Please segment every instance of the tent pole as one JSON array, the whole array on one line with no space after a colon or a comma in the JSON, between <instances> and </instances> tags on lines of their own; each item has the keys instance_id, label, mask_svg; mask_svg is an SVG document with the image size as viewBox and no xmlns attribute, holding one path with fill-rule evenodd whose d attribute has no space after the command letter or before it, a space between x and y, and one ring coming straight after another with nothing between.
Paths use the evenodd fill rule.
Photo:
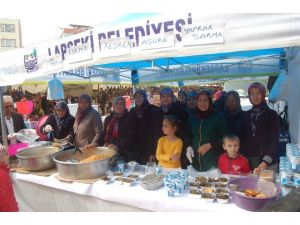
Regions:
<instances>
[{"instance_id":1,"label":"tent pole","mask_svg":"<svg viewBox=\"0 0 300 225\"><path fill-rule=\"evenodd\" d=\"M4 114L5 116L4 112L4 108L3 93L4 88L2 87L0 87L0 112L1 122L1 126L2 136L3 144L6 148L7 150L8 144L7 137L7 133L5 123Z\"/></svg>"}]
</instances>

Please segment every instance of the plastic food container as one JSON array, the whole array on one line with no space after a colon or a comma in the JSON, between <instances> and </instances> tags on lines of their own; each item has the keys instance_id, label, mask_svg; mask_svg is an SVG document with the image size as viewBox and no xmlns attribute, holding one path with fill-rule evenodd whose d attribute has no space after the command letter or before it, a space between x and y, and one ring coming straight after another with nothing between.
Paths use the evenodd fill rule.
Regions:
<instances>
[{"instance_id":1,"label":"plastic food container","mask_svg":"<svg viewBox=\"0 0 300 225\"><path fill-rule=\"evenodd\" d=\"M226 187L226 183L218 182L219 183L215 183L215 187L220 188L225 188Z\"/></svg>"},{"instance_id":2,"label":"plastic food container","mask_svg":"<svg viewBox=\"0 0 300 225\"><path fill-rule=\"evenodd\" d=\"M207 177L201 176L197 177L195 179L196 182L203 183L207 183L208 181Z\"/></svg>"},{"instance_id":3,"label":"plastic food container","mask_svg":"<svg viewBox=\"0 0 300 225\"><path fill-rule=\"evenodd\" d=\"M122 177L124 178L122 178L123 184L123 185L130 186L132 186L133 185L135 181L131 179L127 178Z\"/></svg>"},{"instance_id":4,"label":"plastic food container","mask_svg":"<svg viewBox=\"0 0 300 225\"><path fill-rule=\"evenodd\" d=\"M202 196L203 201L208 202L206 203L210 203L214 202L215 198L215 194L209 193L203 193Z\"/></svg>"},{"instance_id":5,"label":"plastic food container","mask_svg":"<svg viewBox=\"0 0 300 225\"><path fill-rule=\"evenodd\" d=\"M228 179L224 177L219 177L221 178L216 178L216 182L219 182L227 184L228 183Z\"/></svg>"},{"instance_id":6,"label":"plastic food container","mask_svg":"<svg viewBox=\"0 0 300 225\"><path fill-rule=\"evenodd\" d=\"M195 190L199 189L199 184L196 182L189 182L189 190Z\"/></svg>"},{"instance_id":7,"label":"plastic food container","mask_svg":"<svg viewBox=\"0 0 300 225\"><path fill-rule=\"evenodd\" d=\"M225 188L216 188L216 193L222 193L229 194L229 190Z\"/></svg>"},{"instance_id":8,"label":"plastic food container","mask_svg":"<svg viewBox=\"0 0 300 225\"><path fill-rule=\"evenodd\" d=\"M227 204L229 201L229 194L221 193L217 194L216 193L216 198L218 203L225 204Z\"/></svg>"},{"instance_id":9,"label":"plastic food container","mask_svg":"<svg viewBox=\"0 0 300 225\"><path fill-rule=\"evenodd\" d=\"M139 179L139 175L133 174L131 174L127 176L127 178L137 181Z\"/></svg>"},{"instance_id":10,"label":"plastic food container","mask_svg":"<svg viewBox=\"0 0 300 225\"><path fill-rule=\"evenodd\" d=\"M203 193L214 193L216 191L215 188L211 187L202 187L201 189Z\"/></svg>"},{"instance_id":11,"label":"plastic food container","mask_svg":"<svg viewBox=\"0 0 300 225\"><path fill-rule=\"evenodd\" d=\"M112 178L106 175L105 175L101 177L100 178L100 182L104 184L107 184L112 182Z\"/></svg>"},{"instance_id":12,"label":"plastic food container","mask_svg":"<svg viewBox=\"0 0 300 225\"><path fill-rule=\"evenodd\" d=\"M117 184L122 185L123 185L123 177L118 177L114 179Z\"/></svg>"},{"instance_id":13,"label":"plastic food container","mask_svg":"<svg viewBox=\"0 0 300 225\"><path fill-rule=\"evenodd\" d=\"M191 198L193 198L200 199L202 196L202 192L199 190L190 190L189 195L187 195Z\"/></svg>"}]
</instances>

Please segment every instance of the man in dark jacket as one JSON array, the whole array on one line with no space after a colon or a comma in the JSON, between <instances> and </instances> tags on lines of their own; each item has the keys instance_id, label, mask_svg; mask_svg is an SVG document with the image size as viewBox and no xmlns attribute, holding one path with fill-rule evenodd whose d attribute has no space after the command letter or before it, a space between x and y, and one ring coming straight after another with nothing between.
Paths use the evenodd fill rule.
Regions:
<instances>
[{"instance_id":1,"label":"man in dark jacket","mask_svg":"<svg viewBox=\"0 0 300 225\"><path fill-rule=\"evenodd\" d=\"M7 95L4 95L3 97L5 116L5 123L9 141L9 144L15 144L16 142L15 136L12 134L18 132L22 129L24 129L26 128L22 115L18 113L14 112L14 105L12 97ZM2 131L0 128L0 139L2 142ZM1 126L2 126L1 122L0 125Z\"/></svg>"}]
</instances>

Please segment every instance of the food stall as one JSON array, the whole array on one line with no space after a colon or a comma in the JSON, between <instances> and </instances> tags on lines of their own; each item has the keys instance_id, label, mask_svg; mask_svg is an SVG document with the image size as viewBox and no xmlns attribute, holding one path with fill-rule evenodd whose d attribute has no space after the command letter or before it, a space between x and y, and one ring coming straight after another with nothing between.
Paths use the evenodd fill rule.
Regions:
<instances>
[{"instance_id":1,"label":"food stall","mask_svg":"<svg viewBox=\"0 0 300 225\"><path fill-rule=\"evenodd\" d=\"M275 48L300 46L299 30L300 14L230 14L214 16L210 15L199 16L188 13L175 18L168 19L160 17L146 21L145 19L132 24L119 25L103 29L99 27L64 39L49 43L44 43L28 48L0 54L0 86L18 84L28 79L79 67L93 65L99 73L89 76L122 76L122 67L128 72L136 68L139 63L148 69L159 68L156 79L166 78L166 83L175 77L179 80L206 78L202 74L214 76L234 76L243 72L243 76L251 75L254 69L252 62L258 59L246 60L257 55L263 62L271 60L270 64L261 63L262 69L255 70L258 74L277 75L279 70L274 63L274 58L278 57L278 51L283 50ZM131 186L119 185L116 181L106 185L98 181L89 184L76 181L58 180L56 172L42 176L29 173L23 174L19 171L12 174L17 198L20 204L20 209L26 211L144 211L244 211L233 204L208 203L199 199L191 198L186 191L179 196L169 197L165 188L152 191L145 190L137 183ZM36 65L28 72L23 56L33 51L36 53L29 64ZM292 133L299 134L299 121ZM292 98L295 102L296 88ZM155 28L155 32L150 32L149 28ZM148 78L153 80L153 76L146 74ZM221 61L229 58L232 62ZM287 60L295 62L294 57ZM12 76L20 78L13 81ZM115 70L106 71L114 66ZM300 56L296 51L293 56ZM179 67L172 69L175 64ZM188 64L195 64L190 68ZM199 65L206 62L208 65ZM293 113L300 111L296 109Z\"/></svg>"}]
</instances>

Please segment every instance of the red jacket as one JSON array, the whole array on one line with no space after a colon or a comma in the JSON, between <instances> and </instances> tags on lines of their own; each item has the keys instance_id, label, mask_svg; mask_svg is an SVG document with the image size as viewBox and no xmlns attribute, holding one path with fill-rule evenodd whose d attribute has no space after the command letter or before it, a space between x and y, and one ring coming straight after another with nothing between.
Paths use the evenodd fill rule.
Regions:
<instances>
[{"instance_id":1,"label":"red jacket","mask_svg":"<svg viewBox=\"0 0 300 225\"><path fill-rule=\"evenodd\" d=\"M247 159L243 156L239 154L238 154L236 158L230 158L227 153L228 152L225 152L219 157L218 166L222 174L232 174L239 175L246 174L250 173L250 167Z\"/></svg>"},{"instance_id":2,"label":"red jacket","mask_svg":"<svg viewBox=\"0 0 300 225\"><path fill-rule=\"evenodd\" d=\"M15 198L12 183L9 174L9 169L6 165L2 164L0 166L0 212L16 212L20 209L18 209L18 205Z\"/></svg>"}]
</instances>

